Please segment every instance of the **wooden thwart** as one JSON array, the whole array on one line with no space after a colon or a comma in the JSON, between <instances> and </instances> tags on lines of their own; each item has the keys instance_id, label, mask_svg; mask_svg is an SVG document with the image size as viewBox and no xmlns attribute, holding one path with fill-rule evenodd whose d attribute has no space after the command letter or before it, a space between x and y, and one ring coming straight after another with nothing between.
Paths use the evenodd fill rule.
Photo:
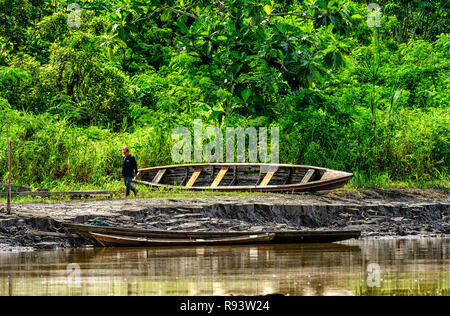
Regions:
<instances>
[{"instance_id":1,"label":"wooden thwart","mask_svg":"<svg viewBox=\"0 0 450 316\"><path fill-rule=\"evenodd\" d=\"M213 183L212 182L211 187L218 187L221 181L227 172L229 168L229 166L225 166L227 167L222 167L215 179Z\"/></svg>"},{"instance_id":2,"label":"wooden thwart","mask_svg":"<svg viewBox=\"0 0 450 316\"><path fill-rule=\"evenodd\" d=\"M260 186L264 186L268 185L268 184L272 178L276 171L269 171L259 185Z\"/></svg>"},{"instance_id":3,"label":"wooden thwart","mask_svg":"<svg viewBox=\"0 0 450 316\"><path fill-rule=\"evenodd\" d=\"M305 183L309 182L312 177L314 174L315 170L313 169L308 169L307 173L305 175L301 181L302 184Z\"/></svg>"},{"instance_id":4,"label":"wooden thwart","mask_svg":"<svg viewBox=\"0 0 450 316\"><path fill-rule=\"evenodd\" d=\"M159 183L166 172L167 169L160 169L155 176L152 181L152 183L157 183L155 184Z\"/></svg>"},{"instance_id":5,"label":"wooden thwart","mask_svg":"<svg viewBox=\"0 0 450 316\"><path fill-rule=\"evenodd\" d=\"M203 169L202 167L197 167L186 185L187 189L188 188L192 187L195 182Z\"/></svg>"}]
</instances>

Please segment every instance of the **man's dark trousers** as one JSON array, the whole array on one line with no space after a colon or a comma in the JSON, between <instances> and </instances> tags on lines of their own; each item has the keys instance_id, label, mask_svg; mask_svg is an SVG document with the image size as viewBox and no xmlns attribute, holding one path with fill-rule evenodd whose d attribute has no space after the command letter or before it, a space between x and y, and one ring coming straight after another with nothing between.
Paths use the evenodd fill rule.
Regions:
<instances>
[{"instance_id":1,"label":"man's dark trousers","mask_svg":"<svg viewBox=\"0 0 450 316\"><path fill-rule=\"evenodd\" d=\"M129 177L125 176L124 179L125 184L126 188L126 197L128 197L130 193L130 189L131 190L136 194L137 190L136 189L132 184L132 181L133 177Z\"/></svg>"}]
</instances>

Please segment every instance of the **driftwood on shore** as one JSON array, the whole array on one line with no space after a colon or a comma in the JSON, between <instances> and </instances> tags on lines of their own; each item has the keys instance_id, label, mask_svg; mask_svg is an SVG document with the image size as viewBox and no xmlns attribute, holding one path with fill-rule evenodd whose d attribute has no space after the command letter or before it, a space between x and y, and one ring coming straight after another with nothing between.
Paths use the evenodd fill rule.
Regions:
<instances>
[{"instance_id":1,"label":"driftwood on shore","mask_svg":"<svg viewBox=\"0 0 450 316\"><path fill-rule=\"evenodd\" d=\"M81 191L46 191L43 190L39 191L27 191L11 192L11 196L38 196L42 197L55 196L63 195L76 196L84 196L103 195L107 195L112 196L117 191L107 190L103 190ZM0 192L0 196L6 196L8 192Z\"/></svg>"},{"instance_id":2,"label":"driftwood on shore","mask_svg":"<svg viewBox=\"0 0 450 316\"><path fill-rule=\"evenodd\" d=\"M32 191L32 189L31 187L23 186L19 185L11 184L11 188L16 190L20 192L27 191ZM8 183L0 183L0 187L8 188Z\"/></svg>"},{"instance_id":3,"label":"driftwood on shore","mask_svg":"<svg viewBox=\"0 0 450 316\"><path fill-rule=\"evenodd\" d=\"M39 188L35 189L31 188L31 187L13 184L11 184L11 189L16 190L11 192L11 196L35 196L44 197L64 195L75 196L86 196L103 195L112 196L117 191L107 190L99 190L77 191L51 191L48 189ZM8 183L0 183L0 187L8 188ZM0 196L7 196L9 192L0 192Z\"/></svg>"}]
</instances>

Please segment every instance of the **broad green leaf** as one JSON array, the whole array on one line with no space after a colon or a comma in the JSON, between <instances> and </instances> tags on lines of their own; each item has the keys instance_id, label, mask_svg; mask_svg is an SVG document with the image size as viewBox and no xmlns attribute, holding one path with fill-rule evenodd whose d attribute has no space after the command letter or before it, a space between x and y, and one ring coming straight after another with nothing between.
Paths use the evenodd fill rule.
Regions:
<instances>
[{"instance_id":1,"label":"broad green leaf","mask_svg":"<svg viewBox=\"0 0 450 316\"><path fill-rule=\"evenodd\" d=\"M242 104L244 103L242 99L238 97L233 97L232 100L233 103L238 104Z\"/></svg>"},{"instance_id":2,"label":"broad green leaf","mask_svg":"<svg viewBox=\"0 0 450 316\"><path fill-rule=\"evenodd\" d=\"M118 43L122 48L127 48L127 46L125 42L118 38L114 39L114 41Z\"/></svg>"},{"instance_id":3,"label":"broad green leaf","mask_svg":"<svg viewBox=\"0 0 450 316\"><path fill-rule=\"evenodd\" d=\"M247 88L248 89L243 90L241 93L242 99L245 101L243 102L247 102L247 101L252 94L252 91L251 90Z\"/></svg>"},{"instance_id":4,"label":"broad green leaf","mask_svg":"<svg viewBox=\"0 0 450 316\"><path fill-rule=\"evenodd\" d=\"M182 32L187 34L188 32L189 34L189 30L186 25L182 22L175 22L174 25L175 25L180 28L180 29Z\"/></svg>"},{"instance_id":5,"label":"broad green leaf","mask_svg":"<svg viewBox=\"0 0 450 316\"><path fill-rule=\"evenodd\" d=\"M195 11L196 15L199 16L201 15L201 10L199 6L197 6L194 11Z\"/></svg>"}]
</instances>

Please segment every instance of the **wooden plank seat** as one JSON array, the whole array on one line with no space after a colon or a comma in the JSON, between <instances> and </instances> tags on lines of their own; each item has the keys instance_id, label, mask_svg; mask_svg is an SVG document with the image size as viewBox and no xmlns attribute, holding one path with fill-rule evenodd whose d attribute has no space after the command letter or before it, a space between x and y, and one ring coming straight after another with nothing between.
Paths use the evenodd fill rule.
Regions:
<instances>
[{"instance_id":1,"label":"wooden plank seat","mask_svg":"<svg viewBox=\"0 0 450 316\"><path fill-rule=\"evenodd\" d=\"M301 181L302 184L305 183L309 182L313 176L315 172L315 170L313 169L308 169L308 170L305 175Z\"/></svg>"},{"instance_id":2,"label":"wooden plank seat","mask_svg":"<svg viewBox=\"0 0 450 316\"><path fill-rule=\"evenodd\" d=\"M155 176L151 182L156 184L160 182L165 173L166 173L167 169L160 169Z\"/></svg>"},{"instance_id":3,"label":"wooden plank seat","mask_svg":"<svg viewBox=\"0 0 450 316\"><path fill-rule=\"evenodd\" d=\"M276 171L270 171L268 172L267 172L264 178L259 185L260 186L265 186L269 184L269 183Z\"/></svg>"},{"instance_id":4,"label":"wooden plank seat","mask_svg":"<svg viewBox=\"0 0 450 316\"><path fill-rule=\"evenodd\" d=\"M192 187L199 176L201 172L204 169L201 167L197 167L191 177L186 185L187 189L188 188Z\"/></svg>"},{"instance_id":5,"label":"wooden plank seat","mask_svg":"<svg viewBox=\"0 0 450 316\"><path fill-rule=\"evenodd\" d=\"M211 185L211 187L218 187L223 178L227 172L229 168L229 166L225 166L227 167L222 167L221 169L214 180L214 181Z\"/></svg>"}]
</instances>

